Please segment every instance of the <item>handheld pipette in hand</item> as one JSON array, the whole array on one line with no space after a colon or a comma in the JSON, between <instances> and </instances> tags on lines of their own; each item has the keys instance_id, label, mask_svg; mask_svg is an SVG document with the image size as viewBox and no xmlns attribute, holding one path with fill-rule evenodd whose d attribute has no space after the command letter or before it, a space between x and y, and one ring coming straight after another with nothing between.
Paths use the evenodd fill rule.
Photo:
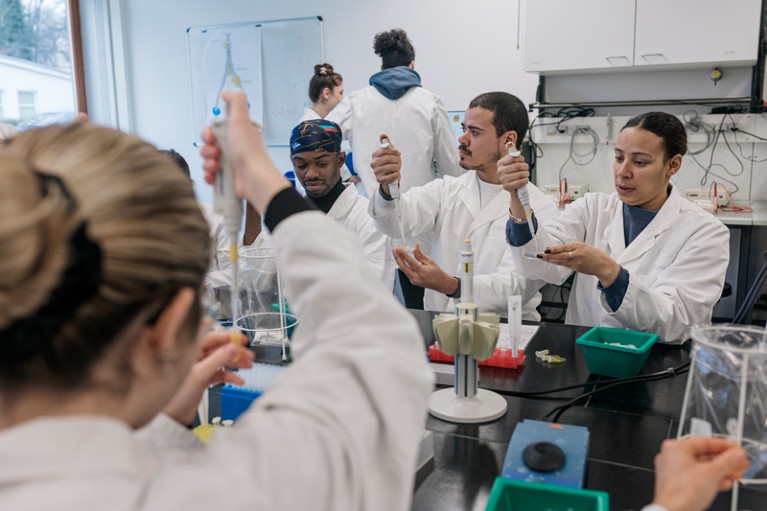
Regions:
<instances>
[{"instance_id":1,"label":"handheld pipette in hand","mask_svg":"<svg viewBox=\"0 0 767 511\"><path fill-rule=\"evenodd\" d=\"M225 227L229 241L229 252L231 264L232 280L230 284L230 297L232 322L239 318L239 283L238 240L244 211L243 200L237 198L235 192L234 171L227 155L227 130L226 119L216 119L211 126L217 141L218 146L221 153L219 158L220 170L217 175L214 187L214 211L224 218Z\"/></svg>"},{"instance_id":2,"label":"handheld pipette in hand","mask_svg":"<svg viewBox=\"0 0 767 511\"><path fill-rule=\"evenodd\" d=\"M531 236L535 242L535 252L525 252L523 255L530 258L537 258L537 254L540 252L535 235L535 230L532 218L532 211L529 204L529 197L527 189L527 184L517 189L517 195L524 209L525 216L529 227ZM507 146L509 155L515 158L520 156L521 152L516 149L510 142Z\"/></svg>"},{"instance_id":3,"label":"handheld pipette in hand","mask_svg":"<svg viewBox=\"0 0 767 511\"><path fill-rule=\"evenodd\" d=\"M396 181L389 184L389 194L394 202L394 206L399 226L402 242L406 249L409 249L405 238L404 229L399 202L400 197L399 186L399 181ZM387 136L382 134L379 139L381 148L385 149L391 147L391 143Z\"/></svg>"}]
</instances>

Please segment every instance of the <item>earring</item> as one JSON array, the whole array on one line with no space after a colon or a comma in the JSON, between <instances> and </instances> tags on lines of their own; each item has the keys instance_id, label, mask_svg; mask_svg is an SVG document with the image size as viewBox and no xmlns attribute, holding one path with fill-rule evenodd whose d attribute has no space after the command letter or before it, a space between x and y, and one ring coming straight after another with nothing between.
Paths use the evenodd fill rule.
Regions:
<instances>
[{"instance_id":1,"label":"earring","mask_svg":"<svg viewBox=\"0 0 767 511\"><path fill-rule=\"evenodd\" d=\"M178 358L176 352L168 352L161 354L158 358L158 363L160 364L162 372L165 374L171 374L174 372Z\"/></svg>"}]
</instances>

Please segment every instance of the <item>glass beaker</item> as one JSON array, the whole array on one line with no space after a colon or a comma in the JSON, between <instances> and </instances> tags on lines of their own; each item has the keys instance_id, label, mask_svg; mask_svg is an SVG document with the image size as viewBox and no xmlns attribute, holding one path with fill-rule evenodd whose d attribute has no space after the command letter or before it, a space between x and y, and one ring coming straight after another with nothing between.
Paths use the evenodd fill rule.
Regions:
<instances>
[{"instance_id":1,"label":"glass beaker","mask_svg":"<svg viewBox=\"0 0 767 511\"><path fill-rule=\"evenodd\" d=\"M763 328L748 326L724 325L696 326L691 331L692 340L691 363L679 427L678 436L699 435L725 438L744 448L748 454L749 467L744 473L741 484L767 484L767 334ZM737 492L733 492L733 510L737 505Z\"/></svg>"},{"instance_id":2,"label":"glass beaker","mask_svg":"<svg viewBox=\"0 0 767 511\"><path fill-rule=\"evenodd\" d=\"M296 316L288 313L276 260L275 248L268 246L242 248L240 254L240 298L233 314L236 319L233 325L245 333L253 344L273 344L284 345L288 344L290 334L298 321Z\"/></svg>"}]
</instances>

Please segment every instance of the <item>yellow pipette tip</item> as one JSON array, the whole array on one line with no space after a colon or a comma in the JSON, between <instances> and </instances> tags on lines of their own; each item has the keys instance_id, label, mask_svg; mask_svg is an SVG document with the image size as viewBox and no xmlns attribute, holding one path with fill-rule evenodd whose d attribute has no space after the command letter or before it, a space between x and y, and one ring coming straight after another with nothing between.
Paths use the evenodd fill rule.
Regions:
<instances>
[{"instance_id":1,"label":"yellow pipette tip","mask_svg":"<svg viewBox=\"0 0 767 511\"><path fill-rule=\"evenodd\" d=\"M239 348L233 360L234 363L238 362L241 357L242 347L241 338L242 340L241 333L236 329L230 329L229 334L229 342L235 345Z\"/></svg>"},{"instance_id":2,"label":"yellow pipette tip","mask_svg":"<svg viewBox=\"0 0 767 511\"><path fill-rule=\"evenodd\" d=\"M230 261L233 262L237 262L238 260L238 248L236 244L230 244L229 249L229 253Z\"/></svg>"}]
</instances>

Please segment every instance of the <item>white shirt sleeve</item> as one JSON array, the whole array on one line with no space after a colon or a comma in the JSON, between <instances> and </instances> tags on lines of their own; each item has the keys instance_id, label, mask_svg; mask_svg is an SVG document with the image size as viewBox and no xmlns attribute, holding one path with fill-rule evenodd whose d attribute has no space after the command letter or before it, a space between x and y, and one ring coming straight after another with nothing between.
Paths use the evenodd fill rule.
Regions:
<instances>
[{"instance_id":1,"label":"white shirt sleeve","mask_svg":"<svg viewBox=\"0 0 767 511\"><path fill-rule=\"evenodd\" d=\"M656 504L651 504L649 505L644 507L641 511L668 511L668 509L663 506Z\"/></svg>"},{"instance_id":2,"label":"white shirt sleeve","mask_svg":"<svg viewBox=\"0 0 767 511\"><path fill-rule=\"evenodd\" d=\"M426 403L434 381L425 359L424 344L417 323L367 267L357 237L319 212L303 212L286 219L272 232L280 266L284 271L286 295L300 320L292 341L295 360L242 417L236 426L217 433L208 446L213 455L208 471L224 469L234 508L252 507L252 502L264 502L264 509L373 510L408 509L412 498L413 475L426 412Z\"/></svg>"}]
</instances>

